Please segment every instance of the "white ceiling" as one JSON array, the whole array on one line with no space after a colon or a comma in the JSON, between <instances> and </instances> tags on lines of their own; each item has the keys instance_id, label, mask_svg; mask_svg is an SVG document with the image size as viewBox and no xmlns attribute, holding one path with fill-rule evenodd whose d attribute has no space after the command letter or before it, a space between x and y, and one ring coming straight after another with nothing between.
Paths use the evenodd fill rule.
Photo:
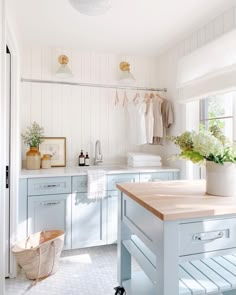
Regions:
<instances>
[{"instance_id":1,"label":"white ceiling","mask_svg":"<svg viewBox=\"0 0 236 295\"><path fill-rule=\"evenodd\" d=\"M14 24L15 29L22 44L29 45L68 47L95 52L104 52L126 54L156 55L184 38L189 34L229 8L236 4L236 0L121 0L113 0L112 9L104 15L100 16L86 16L81 14L73 9L68 0L6 0L9 18Z\"/></svg>"}]
</instances>

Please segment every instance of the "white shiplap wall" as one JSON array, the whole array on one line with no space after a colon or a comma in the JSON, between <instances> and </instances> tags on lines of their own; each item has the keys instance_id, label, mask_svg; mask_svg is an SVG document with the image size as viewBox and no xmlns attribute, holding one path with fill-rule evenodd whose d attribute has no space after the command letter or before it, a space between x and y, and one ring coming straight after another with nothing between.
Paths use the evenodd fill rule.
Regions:
<instances>
[{"instance_id":1,"label":"white shiplap wall","mask_svg":"<svg viewBox=\"0 0 236 295\"><path fill-rule=\"evenodd\" d=\"M236 7L233 7L226 11L205 25L201 27L195 32L177 45L158 57L159 81L159 86L161 87L165 86L168 90L167 97L173 101L175 116L175 123L170 130L170 134L177 135L187 129L191 130L192 126L188 126L187 117L190 115L185 113L189 112L185 105L177 103L177 91L176 87L177 73L178 62L182 56L186 55L221 36L226 33L236 28ZM165 160L171 157L170 156L179 152L172 143L159 150L159 152ZM188 177L188 173L186 170L186 161L169 161L168 165L174 166L181 169L183 178ZM196 115L196 113L192 116Z\"/></svg>"},{"instance_id":2,"label":"white shiplap wall","mask_svg":"<svg viewBox=\"0 0 236 295\"><path fill-rule=\"evenodd\" d=\"M79 153L81 149L89 152L90 157L94 157L94 146L97 139L101 139L104 162L117 163L124 160L127 151L134 150L139 150L140 147L128 145L127 136L127 130L125 110L122 106L124 91L120 90L118 91L120 102L118 106L114 107L115 93L115 89L107 89L75 86L28 83L21 83L21 130L23 131L31 122L36 121L45 128L45 136L51 137L64 136L67 140L67 165L76 165ZM99 54L78 52L77 50L57 48L49 48L27 47L22 50L22 77L29 78L55 80L57 79L54 74L58 66L57 57L61 54L66 54L70 59L69 65L74 75L70 81L102 83L107 84L116 84L120 61L125 60L131 64L131 70L135 77L137 86L145 86L158 87L158 71L156 65L156 58ZM135 95L135 91L127 91L128 98L130 99ZM24 159L26 146L22 148L22 158Z\"/></svg>"}]
</instances>

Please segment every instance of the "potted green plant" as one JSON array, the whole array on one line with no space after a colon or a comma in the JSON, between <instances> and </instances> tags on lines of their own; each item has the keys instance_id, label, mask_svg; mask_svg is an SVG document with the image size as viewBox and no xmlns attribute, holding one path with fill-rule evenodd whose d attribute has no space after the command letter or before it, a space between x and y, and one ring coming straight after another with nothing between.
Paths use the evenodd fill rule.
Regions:
<instances>
[{"instance_id":1,"label":"potted green plant","mask_svg":"<svg viewBox=\"0 0 236 295\"><path fill-rule=\"evenodd\" d=\"M199 132L191 131L186 131L178 136L173 136L168 138L179 147L181 151L178 157L185 159L190 160L194 163L202 164L206 164L206 192L213 195L224 196L236 196L236 181L235 183L236 175L236 145L234 142L230 142L224 135L221 129L217 125L213 125L207 130L201 127Z\"/></svg>"},{"instance_id":2,"label":"potted green plant","mask_svg":"<svg viewBox=\"0 0 236 295\"><path fill-rule=\"evenodd\" d=\"M30 149L26 154L26 168L30 170L40 169L41 155L38 149L40 144L43 142L44 131L43 127L40 127L38 123L34 122L29 126L27 127L25 132L21 135L23 140L24 144L27 144L30 148Z\"/></svg>"}]
</instances>

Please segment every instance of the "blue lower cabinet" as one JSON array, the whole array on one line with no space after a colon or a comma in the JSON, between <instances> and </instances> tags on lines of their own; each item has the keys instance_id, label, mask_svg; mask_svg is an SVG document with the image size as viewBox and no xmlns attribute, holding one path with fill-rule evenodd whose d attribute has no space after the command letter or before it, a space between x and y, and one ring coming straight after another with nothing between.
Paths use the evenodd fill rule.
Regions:
<instances>
[{"instance_id":1,"label":"blue lower cabinet","mask_svg":"<svg viewBox=\"0 0 236 295\"><path fill-rule=\"evenodd\" d=\"M130 183L139 182L139 173L131 173L133 174L127 173L124 174L108 175L107 178L107 190L109 191L116 190L116 184L119 183Z\"/></svg>"},{"instance_id":2,"label":"blue lower cabinet","mask_svg":"<svg viewBox=\"0 0 236 295\"><path fill-rule=\"evenodd\" d=\"M28 197L28 235L40 231L45 230L56 229L60 229L65 231L65 238L64 249L71 249L71 194L57 194L59 195L54 195L36 196Z\"/></svg>"},{"instance_id":3,"label":"blue lower cabinet","mask_svg":"<svg viewBox=\"0 0 236 295\"><path fill-rule=\"evenodd\" d=\"M140 176L140 182L156 182L160 181L175 180L179 178L179 176L178 172L171 172L167 171L169 172L159 172L145 173L141 173Z\"/></svg>"},{"instance_id":4,"label":"blue lower cabinet","mask_svg":"<svg viewBox=\"0 0 236 295\"><path fill-rule=\"evenodd\" d=\"M95 198L91 196L87 193L77 193L72 196L72 249L79 248L88 247L102 245L106 244L106 237L107 233L106 226L106 197L102 198Z\"/></svg>"},{"instance_id":5,"label":"blue lower cabinet","mask_svg":"<svg viewBox=\"0 0 236 295\"><path fill-rule=\"evenodd\" d=\"M95 199L87 193L87 175L67 177L57 177L22 179L20 182L20 189L19 212L18 216L19 228L18 234L22 239L27 235L38 231L50 229L62 229L66 232L64 249L71 249L95 246L116 243L117 239L118 201L118 192L116 189L116 183L157 181L179 179L179 171L164 171L148 173L130 173L111 175L107 175L107 189L102 198Z\"/></svg>"},{"instance_id":6,"label":"blue lower cabinet","mask_svg":"<svg viewBox=\"0 0 236 295\"><path fill-rule=\"evenodd\" d=\"M108 191L107 194L107 244L112 244L117 242L118 221L118 194L117 190L113 191Z\"/></svg>"}]
</instances>

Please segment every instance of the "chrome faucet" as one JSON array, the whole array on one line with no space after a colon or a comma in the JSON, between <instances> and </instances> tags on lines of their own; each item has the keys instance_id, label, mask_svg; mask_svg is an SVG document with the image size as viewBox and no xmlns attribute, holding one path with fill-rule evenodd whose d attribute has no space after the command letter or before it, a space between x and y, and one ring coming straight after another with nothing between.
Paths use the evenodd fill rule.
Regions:
<instances>
[{"instance_id":1,"label":"chrome faucet","mask_svg":"<svg viewBox=\"0 0 236 295\"><path fill-rule=\"evenodd\" d=\"M101 150L101 144L100 140L97 140L95 144L95 160L94 165L98 165L96 164L101 163L103 162L103 158Z\"/></svg>"}]
</instances>

